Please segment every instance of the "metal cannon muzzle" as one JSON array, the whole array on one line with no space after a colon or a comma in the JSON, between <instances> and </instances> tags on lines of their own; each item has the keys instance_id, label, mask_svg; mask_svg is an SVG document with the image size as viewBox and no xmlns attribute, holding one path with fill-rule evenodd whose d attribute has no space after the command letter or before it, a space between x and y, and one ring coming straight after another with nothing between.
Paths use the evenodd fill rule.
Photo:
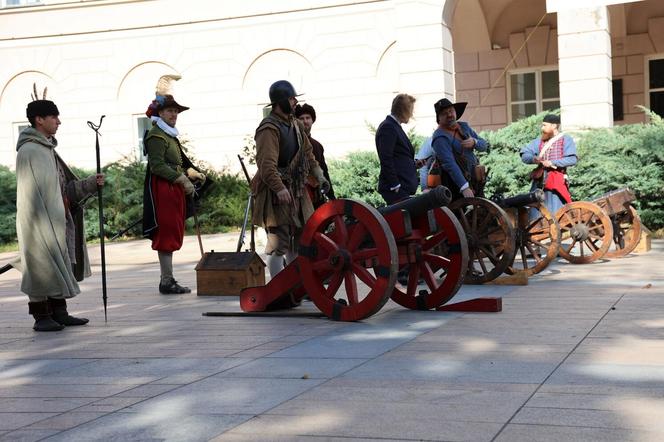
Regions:
<instances>
[{"instance_id":1,"label":"metal cannon muzzle","mask_svg":"<svg viewBox=\"0 0 664 442\"><path fill-rule=\"evenodd\" d=\"M442 186L438 186L425 193L404 200L386 207L380 208L379 212L384 215L400 210L404 210L414 217L424 213L432 209L439 207L447 206L452 199L452 192L446 187Z\"/></svg>"},{"instance_id":2,"label":"metal cannon muzzle","mask_svg":"<svg viewBox=\"0 0 664 442\"><path fill-rule=\"evenodd\" d=\"M540 188L536 190L528 193L521 194L506 198L502 197L498 197L493 200L500 206L505 208L510 207L516 208L525 206L534 203L543 203L545 198L544 193Z\"/></svg>"}]
</instances>

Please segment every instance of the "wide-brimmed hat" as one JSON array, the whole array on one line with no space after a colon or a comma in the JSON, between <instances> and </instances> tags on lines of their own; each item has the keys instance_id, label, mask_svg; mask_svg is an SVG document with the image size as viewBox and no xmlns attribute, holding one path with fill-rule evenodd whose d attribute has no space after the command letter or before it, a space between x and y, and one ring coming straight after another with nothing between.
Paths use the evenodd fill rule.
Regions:
<instances>
[{"instance_id":1,"label":"wide-brimmed hat","mask_svg":"<svg viewBox=\"0 0 664 442\"><path fill-rule=\"evenodd\" d=\"M151 118L153 115L157 115L160 110L168 108L176 108L181 113L191 108L178 104L172 95L157 95L155 99L150 104L146 111L146 115Z\"/></svg>"},{"instance_id":2,"label":"wide-brimmed hat","mask_svg":"<svg viewBox=\"0 0 664 442\"><path fill-rule=\"evenodd\" d=\"M464 112L468 103L466 102L462 102L452 103L448 98L444 98L434 103L434 109L437 116L443 109L453 106L455 109L458 120Z\"/></svg>"}]
</instances>

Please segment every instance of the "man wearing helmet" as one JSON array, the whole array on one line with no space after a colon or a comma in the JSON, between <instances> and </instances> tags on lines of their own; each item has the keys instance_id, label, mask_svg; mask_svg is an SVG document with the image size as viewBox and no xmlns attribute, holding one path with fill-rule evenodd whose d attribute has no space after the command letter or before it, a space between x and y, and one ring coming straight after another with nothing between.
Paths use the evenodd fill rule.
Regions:
<instances>
[{"instance_id":1,"label":"man wearing helmet","mask_svg":"<svg viewBox=\"0 0 664 442\"><path fill-rule=\"evenodd\" d=\"M269 115L261 121L255 132L257 172L252 181L252 191L254 195L254 209L253 218L254 224L264 227L267 234L266 255L271 278L284 268L284 257L289 262L294 259L301 229L314 211L312 202L305 188L307 177L311 175L318 181L320 192L326 193L330 186L314 156L303 125L293 114L297 101L295 89L289 81L281 80L272 84L269 90L270 101L272 109Z\"/></svg>"}]
</instances>

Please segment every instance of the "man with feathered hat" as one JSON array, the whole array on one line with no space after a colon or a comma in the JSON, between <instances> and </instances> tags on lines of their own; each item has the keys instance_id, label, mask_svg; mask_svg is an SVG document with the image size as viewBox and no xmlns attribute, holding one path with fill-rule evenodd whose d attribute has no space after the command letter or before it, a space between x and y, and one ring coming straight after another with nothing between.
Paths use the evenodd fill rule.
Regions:
<instances>
[{"instance_id":1,"label":"man with feathered hat","mask_svg":"<svg viewBox=\"0 0 664 442\"><path fill-rule=\"evenodd\" d=\"M21 291L29 296L29 312L35 319L33 330L38 331L58 331L66 327L88 324L88 319L74 317L68 314L66 300L80 293L78 282L91 275L85 240L85 230L83 224L84 201L96 192L97 186L104 184L104 174L96 174L80 181L55 150L58 144L54 136L60 124L59 111L55 103L45 99L36 99L27 105L26 114L31 126L21 132L17 144L16 170L17 184L17 210L16 223L20 257L13 265L22 272Z\"/></svg>"},{"instance_id":2,"label":"man with feathered hat","mask_svg":"<svg viewBox=\"0 0 664 442\"><path fill-rule=\"evenodd\" d=\"M153 120L153 127L145 136L144 143L148 159L148 164L145 181L144 202L143 235L152 239L152 249L157 251L160 265L160 273L159 292L166 295L191 293L190 289L179 284L175 279L173 273L173 252L181 248L184 235L184 227L187 211L187 198L191 198L195 190L193 181L205 182L206 176L198 171L184 153L178 137L179 133L176 127L178 115L190 108L180 105L171 94L161 95L157 94L145 114Z\"/></svg>"}]
</instances>

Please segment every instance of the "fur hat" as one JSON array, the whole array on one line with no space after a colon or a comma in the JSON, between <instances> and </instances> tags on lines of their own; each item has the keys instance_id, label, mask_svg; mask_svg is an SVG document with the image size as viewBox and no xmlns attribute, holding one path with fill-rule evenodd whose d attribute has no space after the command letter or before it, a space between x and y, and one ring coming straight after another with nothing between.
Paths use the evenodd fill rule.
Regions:
<instances>
[{"instance_id":1,"label":"fur hat","mask_svg":"<svg viewBox=\"0 0 664 442\"><path fill-rule=\"evenodd\" d=\"M301 104L296 105L295 110L295 117L298 118L302 115L306 114L310 115L314 123L316 120L316 113L314 108L310 105L305 103L306 104L300 105Z\"/></svg>"},{"instance_id":2,"label":"fur hat","mask_svg":"<svg viewBox=\"0 0 664 442\"><path fill-rule=\"evenodd\" d=\"M36 117L57 116L59 115L59 111L57 107L53 101L47 100L42 99L33 101L28 104L26 110L26 115L29 121L31 121Z\"/></svg>"}]
</instances>

